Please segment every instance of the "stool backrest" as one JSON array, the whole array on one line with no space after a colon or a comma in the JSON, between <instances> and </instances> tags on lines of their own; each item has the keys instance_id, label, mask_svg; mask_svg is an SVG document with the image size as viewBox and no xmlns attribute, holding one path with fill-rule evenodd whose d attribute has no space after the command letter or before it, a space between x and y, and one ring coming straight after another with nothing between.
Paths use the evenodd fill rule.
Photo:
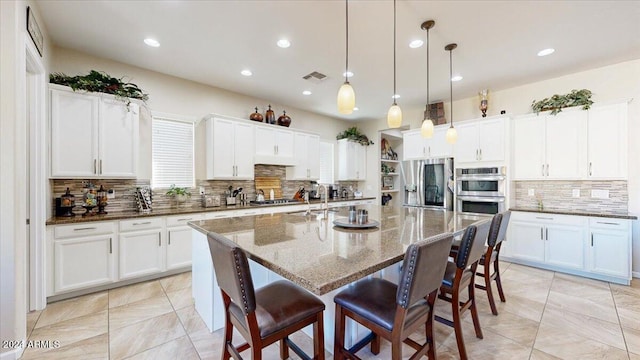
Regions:
<instances>
[{"instance_id":1,"label":"stool backrest","mask_svg":"<svg viewBox=\"0 0 640 360\"><path fill-rule=\"evenodd\" d=\"M456 266L461 269L465 269L469 265L478 261L485 252L484 245L487 239L491 222L488 220L482 220L484 221L479 221L469 226L464 232L456 260Z\"/></svg>"},{"instance_id":2,"label":"stool backrest","mask_svg":"<svg viewBox=\"0 0 640 360\"><path fill-rule=\"evenodd\" d=\"M240 307L245 315L252 313L256 307L255 296L253 284L248 261L244 252L233 242L225 237L209 231L208 236L208 242L216 276L219 287L229 296L234 303Z\"/></svg>"},{"instance_id":3,"label":"stool backrest","mask_svg":"<svg viewBox=\"0 0 640 360\"><path fill-rule=\"evenodd\" d=\"M448 233L431 237L419 242L410 245L405 254L402 267L402 272L396 295L396 301L398 305L405 309L409 307L417 301L425 298L432 292L440 287L441 285L453 239L452 233Z\"/></svg>"},{"instance_id":4,"label":"stool backrest","mask_svg":"<svg viewBox=\"0 0 640 360\"><path fill-rule=\"evenodd\" d=\"M491 222L487 243L488 247L493 248L496 244L498 241L498 237L500 233L501 223L502 225L503 215L500 213L494 215Z\"/></svg>"},{"instance_id":5,"label":"stool backrest","mask_svg":"<svg viewBox=\"0 0 640 360\"><path fill-rule=\"evenodd\" d=\"M496 240L495 246L506 239L506 234L510 219L511 213L511 212L512 211L508 210L502 213L501 212L502 218L498 234Z\"/></svg>"}]
</instances>

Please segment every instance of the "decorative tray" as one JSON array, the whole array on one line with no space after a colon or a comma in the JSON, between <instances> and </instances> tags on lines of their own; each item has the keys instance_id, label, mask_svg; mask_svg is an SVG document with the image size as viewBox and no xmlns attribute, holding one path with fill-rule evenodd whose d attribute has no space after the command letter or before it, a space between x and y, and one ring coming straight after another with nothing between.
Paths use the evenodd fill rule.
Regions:
<instances>
[{"instance_id":1,"label":"decorative tray","mask_svg":"<svg viewBox=\"0 0 640 360\"><path fill-rule=\"evenodd\" d=\"M348 218L345 218L341 219L337 219L333 221L333 224L340 227L349 228L360 228L358 229L370 228L379 226L379 222L375 220L370 220L366 223L363 224L353 223L348 222Z\"/></svg>"}]
</instances>

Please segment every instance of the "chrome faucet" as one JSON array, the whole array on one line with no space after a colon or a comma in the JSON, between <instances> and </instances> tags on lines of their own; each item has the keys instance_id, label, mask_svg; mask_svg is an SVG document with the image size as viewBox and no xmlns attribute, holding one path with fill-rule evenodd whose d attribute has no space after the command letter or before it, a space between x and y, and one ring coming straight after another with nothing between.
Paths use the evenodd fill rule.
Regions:
<instances>
[{"instance_id":1,"label":"chrome faucet","mask_svg":"<svg viewBox=\"0 0 640 360\"><path fill-rule=\"evenodd\" d=\"M328 192L328 188L326 184L319 184L324 190L324 209L322 208L322 204L321 206L321 210L323 210L324 214L324 219L328 219L328 209L329 211L328 204L328 199L329 195Z\"/></svg>"},{"instance_id":2,"label":"chrome faucet","mask_svg":"<svg viewBox=\"0 0 640 360\"><path fill-rule=\"evenodd\" d=\"M311 215L311 208L308 196L305 196L305 202L307 203L307 207L308 206L306 211L305 214L307 216Z\"/></svg>"}]
</instances>

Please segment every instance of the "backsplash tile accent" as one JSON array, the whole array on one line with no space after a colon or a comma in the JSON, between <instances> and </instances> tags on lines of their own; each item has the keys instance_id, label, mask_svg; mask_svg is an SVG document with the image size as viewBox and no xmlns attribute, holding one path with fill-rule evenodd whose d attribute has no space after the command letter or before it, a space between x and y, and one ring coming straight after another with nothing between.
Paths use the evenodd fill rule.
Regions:
<instances>
[{"instance_id":1,"label":"backsplash tile accent","mask_svg":"<svg viewBox=\"0 0 640 360\"><path fill-rule=\"evenodd\" d=\"M115 189L116 199L109 199L108 205L105 210L109 212L137 211L135 196L135 191L138 186L150 186L150 180L146 179L92 179L91 181L98 189L102 184L105 189ZM199 194L199 186L205 187L205 194L221 195L221 203L224 204L224 192L231 185L235 189L241 186L248 200L255 200L256 196L254 180L236 180L232 181L224 180L196 180L196 187L191 189L191 199L179 207L201 207L201 198ZM311 190L313 184L309 181L294 181L286 180L286 167L271 165L255 165L255 176L262 177L279 177L281 181L283 198L292 198L301 185L307 190ZM83 189L88 180L76 179L52 179L50 182L54 198L51 203L53 215L55 212L55 197L59 197L65 193L67 186L76 198L76 205L81 205ZM165 195L166 189L155 189L152 194L153 209L168 209L177 206L171 197ZM357 188L357 182L339 182L341 186L352 186L355 192ZM79 212L83 209L78 208Z\"/></svg>"},{"instance_id":2,"label":"backsplash tile accent","mask_svg":"<svg viewBox=\"0 0 640 360\"><path fill-rule=\"evenodd\" d=\"M534 209L538 208L538 200L542 201L544 209L551 210L586 211L589 212L600 212L604 211L619 214L628 214L628 198L627 181L515 181L515 207L520 208L530 208ZM591 198L591 190L609 190L609 198L605 199ZM576 198L572 197L572 193L573 189L580 189L580 197ZM535 195L530 197L527 190L534 189Z\"/></svg>"}]
</instances>

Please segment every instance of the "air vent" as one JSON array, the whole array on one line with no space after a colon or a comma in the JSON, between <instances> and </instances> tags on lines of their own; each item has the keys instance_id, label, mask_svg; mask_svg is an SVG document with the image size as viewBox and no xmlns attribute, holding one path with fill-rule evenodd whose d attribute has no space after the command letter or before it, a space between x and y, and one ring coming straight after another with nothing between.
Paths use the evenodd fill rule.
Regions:
<instances>
[{"instance_id":1,"label":"air vent","mask_svg":"<svg viewBox=\"0 0 640 360\"><path fill-rule=\"evenodd\" d=\"M304 78L302 79L309 80L315 83L319 83L323 80L327 78L327 76L319 72L315 71L312 72L302 77Z\"/></svg>"}]
</instances>

